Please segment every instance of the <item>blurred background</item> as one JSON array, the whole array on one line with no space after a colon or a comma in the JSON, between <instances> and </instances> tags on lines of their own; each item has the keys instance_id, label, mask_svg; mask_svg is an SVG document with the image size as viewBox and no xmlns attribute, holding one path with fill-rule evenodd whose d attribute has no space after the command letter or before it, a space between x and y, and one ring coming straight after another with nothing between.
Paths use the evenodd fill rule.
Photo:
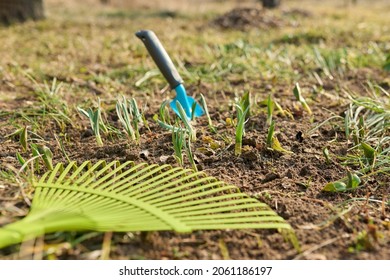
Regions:
<instances>
[{"instance_id":1,"label":"blurred background","mask_svg":"<svg viewBox=\"0 0 390 280\"><path fill-rule=\"evenodd\" d=\"M62 15L79 14L91 15L95 12L111 10L118 10L127 11L136 9L149 10L161 10L173 12L184 12L188 11L195 12L203 12L213 10L222 12L233 7L238 7L260 5L266 8L282 8L291 7L302 8L314 3L317 5L328 5L340 7L348 7L354 5L368 5L372 7L373 5L386 3L390 5L390 0L384 0L305 0L301 1L297 0L182 0L178 1L172 0L151 0L147 1L139 0L86 0L82 1L72 0L65 1L57 0L0 0L0 19L2 23L7 24L14 22L24 21L31 18L38 19L44 16L53 17L58 17Z\"/></svg>"}]
</instances>

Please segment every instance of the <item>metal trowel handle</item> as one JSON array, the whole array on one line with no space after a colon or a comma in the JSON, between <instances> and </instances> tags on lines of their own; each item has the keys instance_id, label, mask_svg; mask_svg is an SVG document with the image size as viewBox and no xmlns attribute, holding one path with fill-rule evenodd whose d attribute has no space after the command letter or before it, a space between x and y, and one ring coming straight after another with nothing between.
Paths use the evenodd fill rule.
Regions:
<instances>
[{"instance_id":1,"label":"metal trowel handle","mask_svg":"<svg viewBox=\"0 0 390 280\"><path fill-rule=\"evenodd\" d=\"M153 31L147 30L142 30L137 32L136 31L136 36L142 40L149 53L158 67L165 78L168 82L172 89L176 88L179 85L183 83L183 81L176 69L173 63L168 54L157 37Z\"/></svg>"}]
</instances>

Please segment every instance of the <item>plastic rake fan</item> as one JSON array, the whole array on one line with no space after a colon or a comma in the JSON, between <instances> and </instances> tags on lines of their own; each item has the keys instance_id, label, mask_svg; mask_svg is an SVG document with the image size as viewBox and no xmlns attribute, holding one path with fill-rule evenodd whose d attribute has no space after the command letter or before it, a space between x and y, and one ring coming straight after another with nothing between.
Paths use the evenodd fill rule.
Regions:
<instances>
[{"instance_id":1,"label":"plastic rake fan","mask_svg":"<svg viewBox=\"0 0 390 280\"><path fill-rule=\"evenodd\" d=\"M144 163L136 165L132 162L121 163L100 161L93 165L88 161L77 167L74 161L65 167L61 164L56 165L53 171L47 173L38 181L34 181L35 193L29 214L23 219L0 228L0 248L48 233L59 231L82 231L86 230L123 232L130 231L148 231L171 230L178 232L190 232L194 230L236 229L251 228L275 228L292 232L291 226L266 205L240 192L238 188L208 176L203 173L170 166Z\"/></svg>"}]
</instances>

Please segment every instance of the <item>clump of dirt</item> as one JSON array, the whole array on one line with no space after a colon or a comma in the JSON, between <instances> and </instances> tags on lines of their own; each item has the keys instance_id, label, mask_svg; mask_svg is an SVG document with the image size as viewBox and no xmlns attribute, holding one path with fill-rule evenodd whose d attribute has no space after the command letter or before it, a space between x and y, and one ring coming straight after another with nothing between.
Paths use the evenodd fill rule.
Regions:
<instances>
[{"instance_id":1,"label":"clump of dirt","mask_svg":"<svg viewBox=\"0 0 390 280\"><path fill-rule=\"evenodd\" d=\"M264 9L254 8L250 8L246 7L244 8L236 8L218 17L211 22L211 25L217 27L224 29L231 29L246 30L253 27L263 29L273 28L277 28L285 25L285 22L279 17Z\"/></svg>"},{"instance_id":2,"label":"clump of dirt","mask_svg":"<svg viewBox=\"0 0 390 280\"><path fill-rule=\"evenodd\" d=\"M285 10L283 12L284 17L285 16L287 16L295 18L309 18L313 17L313 13L307 10L296 8L293 9Z\"/></svg>"}]
</instances>

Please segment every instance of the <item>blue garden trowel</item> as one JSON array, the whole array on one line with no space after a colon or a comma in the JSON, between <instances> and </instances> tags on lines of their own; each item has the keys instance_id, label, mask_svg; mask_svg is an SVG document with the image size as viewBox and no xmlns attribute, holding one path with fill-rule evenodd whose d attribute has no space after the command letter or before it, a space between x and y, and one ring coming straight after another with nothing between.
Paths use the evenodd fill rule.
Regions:
<instances>
[{"instance_id":1,"label":"blue garden trowel","mask_svg":"<svg viewBox=\"0 0 390 280\"><path fill-rule=\"evenodd\" d=\"M171 107L176 114L180 116L179 111L176 105L177 100L181 104L188 118L191 118L193 114L196 118L204 114L203 110L201 106L191 97L186 95L186 91L183 85L183 81L176 69L172 61L166 51L157 37L153 31L147 30L141 30L136 33L136 36L142 40L151 56L165 78L168 82L171 88L176 91L176 96L170 103Z\"/></svg>"}]
</instances>

